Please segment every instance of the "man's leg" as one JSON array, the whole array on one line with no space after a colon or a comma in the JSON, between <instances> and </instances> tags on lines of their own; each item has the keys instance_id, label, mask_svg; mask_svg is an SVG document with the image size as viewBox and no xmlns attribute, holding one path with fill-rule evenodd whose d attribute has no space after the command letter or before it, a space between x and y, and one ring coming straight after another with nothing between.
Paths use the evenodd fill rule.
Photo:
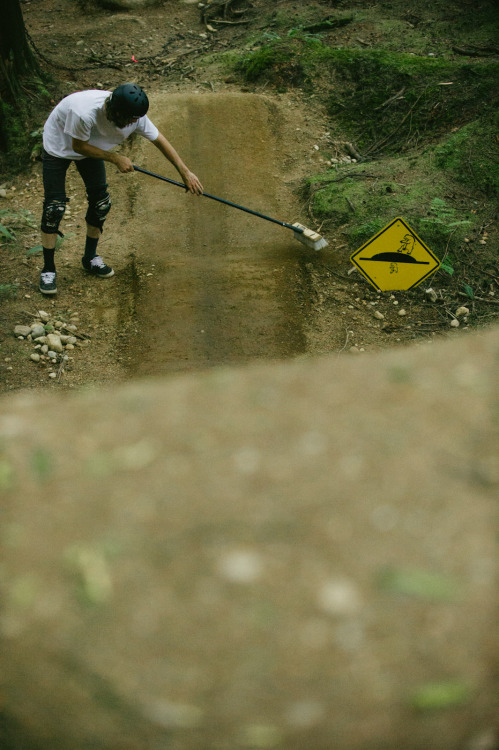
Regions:
<instances>
[{"instance_id":1,"label":"man's leg","mask_svg":"<svg viewBox=\"0 0 499 750\"><path fill-rule=\"evenodd\" d=\"M41 237L43 250L44 264L40 279L40 291L45 294L55 294L57 290L56 285L55 249L57 238L60 233L59 228L60 222L64 214L67 200L65 189L65 179L67 170L71 162L70 160L53 157L43 152L43 171L44 199L41 226Z\"/></svg>"},{"instance_id":2,"label":"man's leg","mask_svg":"<svg viewBox=\"0 0 499 750\"><path fill-rule=\"evenodd\" d=\"M86 186L88 206L86 217L87 231L84 254L82 258L82 264L84 269L93 275L108 278L114 275L113 269L107 266L97 251L98 242L103 229L104 222L111 207L111 202L107 187L105 168L103 160L85 159L76 162L76 166Z\"/></svg>"}]
</instances>

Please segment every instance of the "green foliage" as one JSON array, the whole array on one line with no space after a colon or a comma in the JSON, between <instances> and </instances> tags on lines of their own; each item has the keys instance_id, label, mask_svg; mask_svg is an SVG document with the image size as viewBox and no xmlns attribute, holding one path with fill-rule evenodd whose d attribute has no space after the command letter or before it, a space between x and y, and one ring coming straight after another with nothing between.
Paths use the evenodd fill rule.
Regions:
<instances>
[{"instance_id":1,"label":"green foliage","mask_svg":"<svg viewBox=\"0 0 499 750\"><path fill-rule=\"evenodd\" d=\"M32 214L29 210L20 209L14 212L9 209L2 209L0 212L0 234L10 241L14 241L16 238L15 230L16 228L28 226L34 229L36 225L35 225Z\"/></svg>"},{"instance_id":2,"label":"green foliage","mask_svg":"<svg viewBox=\"0 0 499 750\"><path fill-rule=\"evenodd\" d=\"M57 251L60 249L64 241L74 236L74 233L68 233L62 237L58 236L56 240L55 249ZM39 253L43 251L43 245L38 245L30 248L26 251L26 255L31 256Z\"/></svg>"},{"instance_id":3,"label":"green foliage","mask_svg":"<svg viewBox=\"0 0 499 750\"><path fill-rule=\"evenodd\" d=\"M433 247L444 248L448 242L451 235L457 234L455 238L458 242L464 238L465 231L471 224L470 219L460 219L456 218L456 211L445 202L445 200L438 198L434 198L431 203L430 209L427 216L420 218L418 222L420 231L423 232L426 239L426 244L431 244Z\"/></svg>"},{"instance_id":4,"label":"green foliage","mask_svg":"<svg viewBox=\"0 0 499 750\"><path fill-rule=\"evenodd\" d=\"M454 273L453 261L452 257L448 256L447 256L446 260L441 262L441 264L440 268L446 272L451 277Z\"/></svg>"},{"instance_id":5,"label":"green foliage","mask_svg":"<svg viewBox=\"0 0 499 750\"><path fill-rule=\"evenodd\" d=\"M17 294L18 286L17 284L9 283L4 284L0 284L0 299L8 300L9 299L15 299Z\"/></svg>"},{"instance_id":6,"label":"green foliage","mask_svg":"<svg viewBox=\"0 0 499 750\"><path fill-rule=\"evenodd\" d=\"M457 707L469 701L472 694L470 687L466 682L459 680L450 680L450 681L435 683L429 683L421 686L414 692L411 698L411 703L414 708L419 711L439 711Z\"/></svg>"},{"instance_id":7,"label":"green foliage","mask_svg":"<svg viewBox=\"0 0 499 750\"><path fill-rule=\"evenodd\" d=\"M459 588L455 580L434 571L414 568L407 569L403 568L388 568L382 572L378 582L380 589L390 594L439 601L454 601L458 596Z\"/></svg>"},{"instance_id":8,"label":"green foliage","mask_svg":"<svg viewBox=\"0 0 499 750\"><path fill-rule=\"evenodd\" d=\"M499 63L492 61L469 62L410 54L381 49L335 48L327 45L320 35L308 33L305 26L289 28L286 39L268 31L263 45L239 59L236 68L246 81L253 83L265 81L282 90L289 86L307 87L317 76L322 76L324 93L330 116L357 144L361 153L397 153L435 140L452 129L494 111L499 73ZM487 168L487 183L496 186L499 179L499 165L496 173ZM448 152L442 152L442 160L449 157Z\"/></svg>"},{"instance_id":9,"label":"green foliage","mask_svg":"<svg viewBox=\"0 0 499 750\"><path fill-rule=\"evenodd\" d=\"M303 84L305 79L305 65L301 55L302 45L298 39L289 42L276 39L245 56L237 63L236 70L243 75L248 82L258 82L264 80L268 81L283 91L289 86L299 86Z\"/></svg>"},{"instance_id":10,"label":"green foliage","mask_svg":"<svg viewBox=\"0 0 499 750\"><path fill-rule=\"evenodd\" d=\"M472 64L452 60L416 56L380 50L329 49L322 53L323 63L329 68L334 84L331 88L328 104L329 114L339 122L356 141L362 153L395 153L428 142L453 128L493 108L493 100L496 95L499 66L496 62Z\"/></svg>"},{"instance_id":11,"label":"green foliage","mask_svg":"<svg viewBox=\"0 0 499 750\"><path fill-rule=\"evenodd\" d=\"M38 447L32 452L31 460L32 470L38 480L48 480L53 472L54 462L52 454L46 449L42 447Z\"/></svg>"},{"instance_id":12,"label":"green foliage","mask_svg":"<svg viewBox=\"0 0 499 750\"><path fill-rule=\"evenodd\" d=\"M0 234L1 234L9 240L13 240L15 239L15 235L10 231L2 224L0 224Z\"/></svg>"},{"instance_id":13,"label":"green foliage","mask_svg":"<svg viewBox=\"0 0 499 750\"><path fill-rule=\"evenodd\" d=\"M354 246L361 246L372 237L382 230L387 223L385 219L380 217L376 219L372 219L356 224L358 223L353 224L349 230L348 235Z\"/></svg>"},{"instance_id":14,"label":"green foliage","mask_svg":"<svg viewBox=\"0 0 499 750\"><path fill-rule=\"evenodd\" d=\"M499 127L499 117L496 112L494 117L477 120L466 125L446 138L435 150L437 165L442 169L450 171L460 182L472 185L490 197L495 197L499 195L499 145L497 134Z\"/></svg>"},{"instance_id":15,"label":"green foliage","mask_svg":"<svg viewBox=\"0 0 499 750\"><path fill-rule=\"evenodd\" d=\"M465 213L461 212L442 197L449 187L441 173L432 166L432 153L417 158L413 156L410 167L406 158L390 159L386 158L381 162L346 166L309 179L306 185L312 214L318 221L326 222L332 232L334 227L339 227L353 249L358 248L381 230L397 216L403 217L428 247L439 257L445 259L441 267L450 277L458 264L458 256L448 254L461 246L467 234L478 230L481 220L478 216L470 211ZM393 176L401 174L400 183Z\"/></svg>"}]
</instances>

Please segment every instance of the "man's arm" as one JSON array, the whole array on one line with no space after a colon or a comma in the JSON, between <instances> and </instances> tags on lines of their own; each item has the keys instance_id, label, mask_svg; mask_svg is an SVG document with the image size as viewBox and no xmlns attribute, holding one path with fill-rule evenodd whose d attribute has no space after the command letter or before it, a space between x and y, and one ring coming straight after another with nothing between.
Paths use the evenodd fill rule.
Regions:
<instances>
[{"instance_id":1,"label":"man's arm","mask_svg":"<svg viewBox=\"0 0 499 750\"><path fill-rule=\"evenodd\" d=\"M201 195L203 192L203 187L196 175L189 170L174 148L160 132L158 137L152 142L171 163L177 170L181 176L187 188L191 193Z\"/></svg>"},{"instance_id":2,"label":"man's arm","mask_svg":"<svg viewBox=\"0 0 499 750\"><path fill-rule=\"evenodd\" d=\"M88 142L73 138L72 143L73 150L77 153L89 158L102 159L117 166L120 172L133 172L133 163L128 157L111 151L106 151L90 144Z\"/></svg>"}]
</instances>

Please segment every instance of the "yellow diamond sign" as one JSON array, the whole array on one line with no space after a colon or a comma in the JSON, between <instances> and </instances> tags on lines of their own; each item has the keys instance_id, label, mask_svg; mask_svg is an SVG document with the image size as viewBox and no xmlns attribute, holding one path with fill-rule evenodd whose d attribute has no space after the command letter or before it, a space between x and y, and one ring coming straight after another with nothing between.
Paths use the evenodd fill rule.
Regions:
<instances>
[{"instance_id":1,"label":"yellow diamond sign","mask_svg":"<svg viewBox=\"0 0 499 750\"><path fill-rule=\"evenodd\" d=\"M377 289L382 291L397 290L407 290L415 287L439 268L440 263L438 259L407 224L400 218L396 218L354 253L350 258L352 262L369 282Z\"/></svg>"}]
</instances>

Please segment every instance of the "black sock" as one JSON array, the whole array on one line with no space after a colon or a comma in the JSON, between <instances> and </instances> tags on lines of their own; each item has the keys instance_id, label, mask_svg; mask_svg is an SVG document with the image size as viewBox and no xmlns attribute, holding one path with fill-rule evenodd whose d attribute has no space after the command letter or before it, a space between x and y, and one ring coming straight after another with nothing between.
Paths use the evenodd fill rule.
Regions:
<instances>
[{"instance_id":1,"label":"black sock","mask_svg":"<svg viewBox=\"0 0 499 750\"><path fill-rule=\"evenodd\" d=\"M54 259L55 249L51 249L43 248L44 266L42 272L54 272L56 271Z\"/></svg>"},{"instance_id":2,"label":"black sock","mask_svg":"<svg viewBox=\"0 0 499 750\"><path fill-rule=\"evenodd\" d=\"M86 239L85 249L84 256L87 260L90 260L96 256L96 251L99 238L92 238L87 236Z\"/></svg>"}]
</instances>

